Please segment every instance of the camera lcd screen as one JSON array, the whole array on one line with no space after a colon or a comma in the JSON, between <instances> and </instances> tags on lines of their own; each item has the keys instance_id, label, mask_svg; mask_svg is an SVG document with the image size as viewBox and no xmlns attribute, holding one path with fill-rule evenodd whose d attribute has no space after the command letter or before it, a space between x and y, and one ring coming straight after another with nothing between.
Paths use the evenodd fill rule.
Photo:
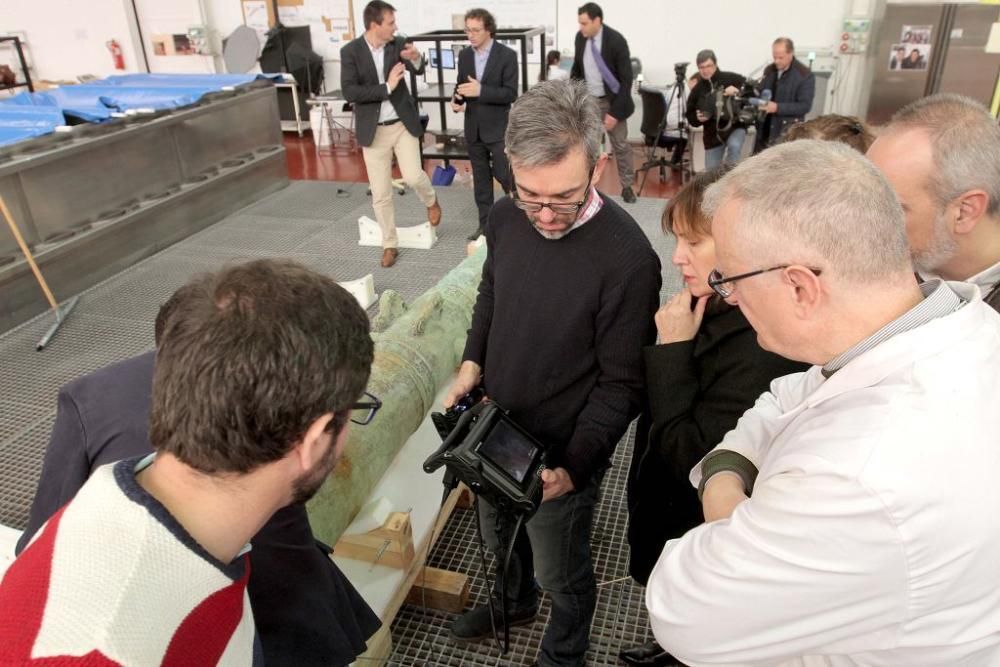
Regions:
<instances>
[{"instance_id":1,"label":"camera lcd screen","mask_svg":"<svg viewBox=\"0 0 1000 667\"><path fill-rule=\"evenodd\" d=\"M527 474L539 451L538 447L529 441L520 433L501 419L494 427L479 446L477 450L481 457L489 461L498 467L506 474L519 483L523 483Z\"/></svg>"}]
</instances>

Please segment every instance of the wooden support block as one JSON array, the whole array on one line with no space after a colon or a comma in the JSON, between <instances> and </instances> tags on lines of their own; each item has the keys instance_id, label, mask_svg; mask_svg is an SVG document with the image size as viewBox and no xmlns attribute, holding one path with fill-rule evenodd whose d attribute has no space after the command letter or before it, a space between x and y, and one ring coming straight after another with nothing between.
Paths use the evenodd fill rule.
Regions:
<instances>
[{"instance_id":1,"label":"wooden support block","mask_svg":"<svg viewBox=\"0 0 1000 667\"><path fill-rule=\"evenodd\" d=\"M408 569L412 563L415 555L412 531L408 512L392 512L382 526L365 533L342 535L335 547L335 553L340 556L401 569Z\"/></svg>"},{"instance_id":2,"label":"wooden support block","mask_svg":"<svg viewBox=\"0 0 1000 667\"><path fill-rule=\"evenodd\" d=\"M473 506L474 497L471 491L464 483L460 483L458 488L459 494L456 504L456 508L469 509Z\"/></svg>"},{"instance_id":3,"label":"wooden support block","mask_svg":"<svg viewBox=\"0 0 1000 667\"><path fill-rule=\"evenodd\" d=\"M406 598L406 603L421 606L426 602L427 607L454 613L461 613L465 609L469 595L469 580L466 574L449 571L431 567L426 567L424 572L418 575Z\"/></svg>"}]
</instances>

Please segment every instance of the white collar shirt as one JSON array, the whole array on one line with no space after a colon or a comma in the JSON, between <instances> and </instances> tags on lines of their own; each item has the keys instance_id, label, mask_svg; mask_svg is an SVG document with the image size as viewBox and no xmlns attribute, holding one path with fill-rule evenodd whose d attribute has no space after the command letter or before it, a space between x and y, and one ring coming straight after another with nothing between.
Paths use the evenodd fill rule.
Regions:
<instances>
[{"instance_id":1,"label":"white collar shirt","mask_svg":"<svg viewBox=\"0 0 1000 667\"><path fill-rule=\"evenodd\" d=\"M390 95L392 91L388 87L384 72L384 67L385 45L375 48L366 38L365 41L369 49L375 65L379 83L385 85ZM383 123L398 119L398 115L390 99L386 99L381 103L378 123Z\"/></svg>"}]
</instances>

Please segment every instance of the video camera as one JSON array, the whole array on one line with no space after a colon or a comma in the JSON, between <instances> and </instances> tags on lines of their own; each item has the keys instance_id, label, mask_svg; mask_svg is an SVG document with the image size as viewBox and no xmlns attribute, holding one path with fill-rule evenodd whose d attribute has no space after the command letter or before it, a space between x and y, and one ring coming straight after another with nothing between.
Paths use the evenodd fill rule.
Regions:
<instances>
[{"instance_id":1,"label":"video camera","mask_svg":"<svg viewBox=\"0 0 1000 667\"><path fill-rule=\"evenodd\" d=\"M490 400L480 403L473 397L467 396L444 414L434 413L432 418L443 438L443 444L423 464L424 472L431 473L445 465L447 470L445 485L453 487L459 480L496 508L522 515L525 520L536 512L542 500L542 485L541 474L545 467L546 454L544 446L514 422L504 410Z\"/></svg>"},{"instance_id":2,"label":"video camera","mask_svg":"<svg viewBox=\"0 0 1000 667\"><path fill-rule=\"evenodd\" d=\"M674 64L675 78L679 85L682 84L686 85L686 72L690 62L686 61L687 62L678 62Z\"/></svg>"},{"instance_id":3,"label":"video camera","mask_svg":"<svg viewBox=\"0 0 1000 667\"><path fill-rule=\"evenodd\" d=\"M768 89L761 90L761 79L747 79L744 83L739 94L735 98L740 102L736 115L739 122L745 125L749 125L762 120L767 113L762 108L771 101L772 91Z\"/></svg>"},{"instance_id":4,"label":"video camera","mask_svg":"<svg viewBox=\"0 0 1000 667\"><path fill-rule=\"evenodd\" d=\"M717 129L721 132L726 132L735 125L744 126L752 125L762 120L766 114L763 108L771 99L771 91L767 89L762 91L760 87L761 80L747 79L742 85L738 94L731 96L725 95L723 87L713 90L713 94L703 98L704 108L700 109L708 118L717 118Z\"/></svg>"}]
</instances>

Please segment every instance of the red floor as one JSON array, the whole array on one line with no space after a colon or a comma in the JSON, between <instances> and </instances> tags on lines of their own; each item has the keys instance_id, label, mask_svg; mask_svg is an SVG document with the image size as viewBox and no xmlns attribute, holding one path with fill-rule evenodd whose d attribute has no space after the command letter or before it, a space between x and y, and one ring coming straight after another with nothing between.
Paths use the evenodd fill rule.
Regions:
<instances>
[{"instance_id":1,"label":"red floor","mask_svg":"<svg viewBox=\"0 0 1000 667\"><path fill-rule=\"evenodd\" d=\"M307 133L302 139L291 133L285 133L284 140L290 178L298 180L326 180L348 182L367 182L367 176L360 150L350 154L331 154L327 152L317 154L311 135ZM660 182L658 172L654 169L649 171L649 177L642 190L643 197L669 198L680 188L680 178L676 172L668 172L666 182ZM615 168L606 169L598 185L601 190L611 194L618 194L620 190L619 180ZM634 158L636 166L640 166L645 158L636 148ZM438 163L434 161L426 161L427 168L429 175ZM467 161L457 161L453 163L458 170L467 167ZM640 180L632 187L638 193Z\"/></svg>"}]
</instances>

